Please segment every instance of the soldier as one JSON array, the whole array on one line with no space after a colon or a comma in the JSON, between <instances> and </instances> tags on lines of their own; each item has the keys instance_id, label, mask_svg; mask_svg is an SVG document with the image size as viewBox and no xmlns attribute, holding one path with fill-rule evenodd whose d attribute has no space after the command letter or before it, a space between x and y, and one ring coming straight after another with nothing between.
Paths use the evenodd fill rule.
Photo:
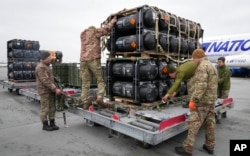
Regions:
<instances>
[{"instance_id":1,"label":"soldier","mask_svg":"<svg viewBox=\"0 0 250 156\"><path fill-rule=\"evenodd\" d=\"M48 131L57 130L60 128L59 127L55 125L55 115L56 111L55 102L55 93L60 96L61 92L62 91L58 88L57 88L54 82L54 77L52 71L49 66L51 62L51 57L49 52L47 51L42 51L40 55L41 62L37 65L35 71L37 86L38 94L40 95L40 99L41 111L40 118L43 124L43 130ZM49 119L50 123L49 125L48 121Z\"/></svg>"},{"instance_id":2,"label":"soldier","mask_svg":"<svg viewBox=\"0 0 250 156\"><path fill-rule=\"evenodd\" d=\"M100 28L96 28L93 26L91 26L83 31L80 36L81 42L80 66L82 83L82 89L81 100L83 103L83 108L87 110L91 103L89 96L89 91L91 83L91 72L96 77L98 89L97 98L96 102L99 105L106 108L108 104L104 104L103 97L105 93L105 86L102 72L101 63L101 59L100 61L101 55L100 38L103 36L108 34L115 23L116 23L117 19L115 16L105 27Z\"/></svg>"},{"instance_id":3,"label":"soldier","mask_svg":"<svg viewBox=\"0 0 250 156\"><path fill-rule=\"evenodd\" d=\"M191 88L190 82L190 78L194 75L194 73L197 67L197 64L193 61L189 61L185 63L176 68L172 65L168 65L168 73L170 78L175 78L175 80L173 84L170 89L169 89L167 93L162 99L162 101L166 102L168 99L176 95L176 93L179 89L181 85L181 82L185 80L188 80L187 86L188 90L189 93Z\"/></svg>"},{"instance_id":4,"label":"soldier","mask_svg":"<svg viewBox=\"0 0 250 156\"><path fill-rule=\"evenodd\" d=\"M184 141L181 147L174 147L177 154L188 156L192 156L193 147L195 142L195 138L197 135L199 130L202 125L204 126L206 135L205 140L205 144L203 144L203 149L208 153L212 155L214 153L215 141L215 115L214 108L215 102L217 98L218 76L216 69L211 62L206 59L204 50L200 49L195 49L192 55L193 60L198 66L193 77L195 83L193 83L194 88L192 90L189 104L189 108L191 113L187 121L188 127L188 132L187 137Z\"/></svg>"},{"instance_id":5,"label":"soldier","mask_svg":"<svg viewBox=\"0 0 250 156\"><path fill-rule=\"evenodd\" d=\"M230 87L231 81L230 83L231 75L231 71L226 67L225 62L225 57L219 57L218 60L218 73L219 77L218 84L218 98L228 98L230 89ZM226 113L225 111L222 115L223 118L226 118Z\"/></svg>"}]
</instances>

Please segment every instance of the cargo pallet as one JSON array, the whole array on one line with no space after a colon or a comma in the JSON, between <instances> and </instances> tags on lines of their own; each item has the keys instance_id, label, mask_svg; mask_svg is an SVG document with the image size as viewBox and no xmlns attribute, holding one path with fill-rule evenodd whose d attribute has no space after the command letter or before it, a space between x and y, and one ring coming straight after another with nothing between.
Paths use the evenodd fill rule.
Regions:
<instances>
[{"instance_id":1,"label":"cargo pallet","mask_svg":"<svg viewBox=\"0 0 250 156\"><path fill-rule=\"evenodd\" d=\"M158 59L169 60L177 62L185 62L190 59L186 59L191 57L190 56L189 54L180 54L172 52L160 52L148 51L145 51L141 52L117 52L113 54L108 54L108 57L111 58L121 58L119 57L126 58L151 58ZM177 58L186 58L181 61ZM177 61L178 60L180 61Z\"/></svg>"},{"instance_id":2,"label":"cargo pallet","mask_svg":"<svg viewBox=\"0 0 250 156\"><path fill-rule=\"evenodd\" d=\"M170 103L158 105L153 105L149 108L133 106L132 104L123 103L122 101L109 101L107 98L106 101L109 105L109 109L100 108L94 104L90 106L88 110L85 110L80 107L75 107L75 106L68 108L69 112L76 114L82 117L86 122L86 124L92 127L96 125L101 125L107 127L109 130L109 135L113 136L118 138L123 135L133 138L141 143L142 147L147 148L156 145L169 139L187 130L186 121L189 114L190 113L188 108L183 108L183 101L177 99L176 102L171 104ZM234 107L234 103L233 98L229 98L225 99L218 99L215 104L215 111L217 120L220 120L223 113ZM35 90L25 89L21 89L20 94L35 100L39 100L39 96Z\"/></svg>"},{"instance_id":3,"label":"cargo pallet","mask_svg":"<svg viewBox=\"0 0 250 156\"><path fill-rule=\"evenodd\" d=\"M22 83L31 82L35 82L36 80L36 79L22 80L18 80L10 79L7 81L15 83Z\"/></svg>"},{"instance_id":4,"label":"cargo pallet","mask_svg":"<svg viewBox=\"0 0 250 156\"><path fill-rule=\"evenodd\" d=\"M19 96L20 92L19 94L20 89L29 88L35 88L36 86L36 82L34 81L18 81L4 80L0 80L0 83L3 87L4 88L6 87L7 88L9 92L13 92L15 89L16 94L18 94Z\"/></svg>"}]
</instances>

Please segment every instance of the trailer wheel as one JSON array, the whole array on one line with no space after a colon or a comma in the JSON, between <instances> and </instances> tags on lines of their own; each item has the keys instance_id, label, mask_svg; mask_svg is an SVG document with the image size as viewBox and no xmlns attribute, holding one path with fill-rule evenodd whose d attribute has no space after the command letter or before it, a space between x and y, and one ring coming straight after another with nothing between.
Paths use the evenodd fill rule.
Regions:
<instances>
[{"instance_id":1,"label":"trailer wheel","mask_svg":"<svg viewBox=\"0 0 250 156\"><path fill-rule=\"evenodd\" d=\"M153 146L145 142L137 140L139 144L139 146L145 149L149 149Z\"/></svg>"},{"instance_id":2,"label":"trailer wheel","mask_svg":"<svg viewBox=\"0 0 250 156\"><path fill-rule=\"evenodd\" d=\"M17 95L20 95L19 90L20 89L16 89L15 91Z\"/></svg>"},{"instance_id":3,"label":"trailer wheel","mask_svg":"<svg viewBox=\"0 0 250 156\"><path fill-rule=\"evenodd\" d=\"M14 90L9 88L8 87L8 91L11 92Z\"/></svg>"},{"instance_id":4,"label":"trailer wheel","mask_svg":"<svg viewBox=\"0 0 250 156\"><path fill-rule=\"evenodd\" d=\"M86 122L88 126L93 127L98 125L94 122L87 119L86 118Z\"/></svg>"}]
</instances>

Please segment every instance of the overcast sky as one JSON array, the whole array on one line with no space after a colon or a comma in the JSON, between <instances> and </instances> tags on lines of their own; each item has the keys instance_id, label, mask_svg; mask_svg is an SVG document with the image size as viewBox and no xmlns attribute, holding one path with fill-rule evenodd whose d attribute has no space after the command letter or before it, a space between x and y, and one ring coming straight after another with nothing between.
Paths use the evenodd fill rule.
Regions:
<instances>
[{"instance_id":1,"label":"overcast sky","mask_svg":"<svg viewBox=\"0 0 250 156\"><path fill-rule=\"evenodd\" d=\"M202 27L205 31L204 38L213 36L226 35L250 32L250 0L195 0L1 0L0 9L0 61L7 61L7 41L13 39L35 40L40 42L40 50L58 50L63 52L65 61L70 62L79 62L80 50L80 32L90 25L100 26L100 23L104 21L110 14L115 13L125 8L129 9L146 4L152 6L156 6L166 11L181 17L200 23Z\"/></svg>"}]
</instances>

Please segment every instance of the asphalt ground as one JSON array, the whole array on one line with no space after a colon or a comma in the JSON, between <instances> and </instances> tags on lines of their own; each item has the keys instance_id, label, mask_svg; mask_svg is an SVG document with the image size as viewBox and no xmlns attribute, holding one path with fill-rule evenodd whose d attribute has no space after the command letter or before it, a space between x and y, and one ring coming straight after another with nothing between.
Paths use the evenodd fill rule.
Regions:
<instances>
[{"instance_id":1,"label":"asphalt ground","mask_svg":"<svg viewBox=\"0 0 250 156\"><path fill-rule=\"evenodd\" d=\"M113 137L109 137L109 132L107 128L100 126L94 127L90 127L86 124L82 117L68 112L66 114L67 118L68 128L64 128L62 111L56 114L56 124L61 128L57 131L48 132L42 130L42 126L39 117L40 106L37 102L30 100L23 96L14 94L16 92L8 92L7 88L3 88L0 84L0 156L81 156L154 156L178 156L174 152L174 146L180 146L186 136L186 132L180 134L174 137L148 149L145 149L139 146L138 142L129 137L123 137L119 138ZM250 78L232 78L232 86L230 96L234 98L235 103L235 107L228 111L228 117L221 120L221 124L217 124L216 131L216 146L214 155L219 156L229 156L229 141L232 139L246 139L250 140L250 98L249 94L250 82ZM204 141L204 131L202 128L196 138L193 154L195 156L209 156L202 148ZM0 67L0 80L7 80L6 68Z\"/></svg>"}]
</instances>

